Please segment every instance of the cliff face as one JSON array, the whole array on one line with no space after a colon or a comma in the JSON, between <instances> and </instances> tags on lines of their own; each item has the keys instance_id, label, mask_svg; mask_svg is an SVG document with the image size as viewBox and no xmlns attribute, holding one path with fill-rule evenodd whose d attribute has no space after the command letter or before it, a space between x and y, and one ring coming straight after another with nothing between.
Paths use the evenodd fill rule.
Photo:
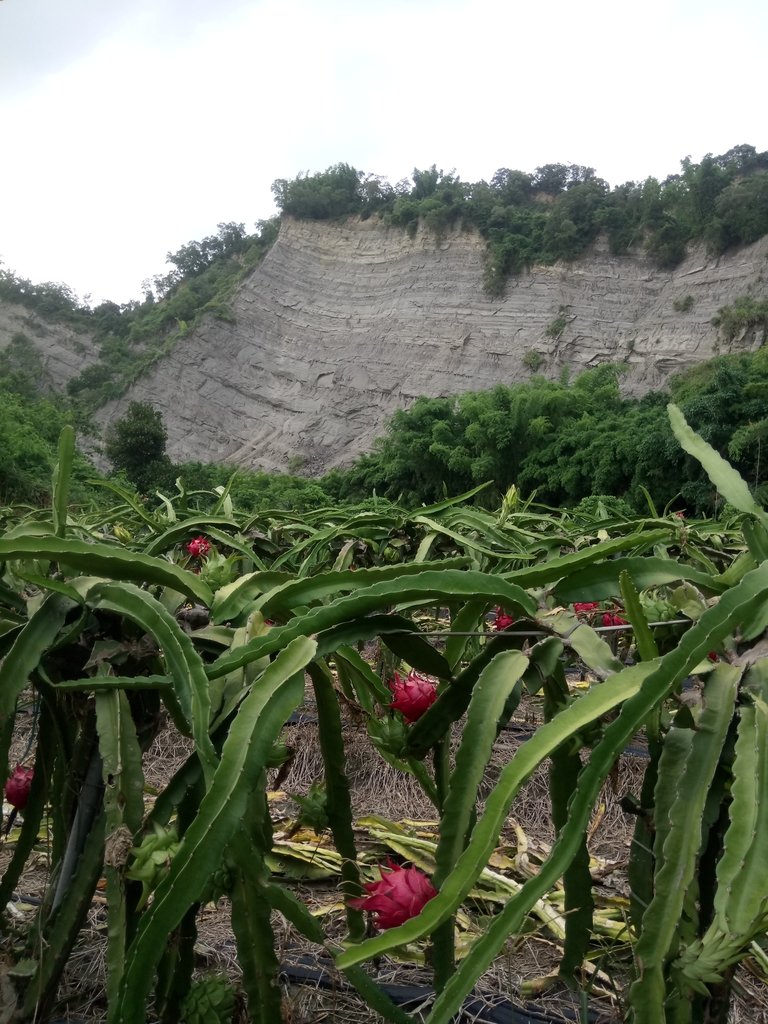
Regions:
<instances>
[{"instance_id":1,"label":"cliff face","mask_svg":"<svg viewBox=\"0 0 768 1024\"><path fill-rule=\"evenodd\" d=\"M14 345L15 338L39 361L41 377L38 383L42 390L62 390L70 379L78 375L98 358L98 352L90 336L63 324L48 322L21 305L0 302L0 351Z\"/></svg>"},{"instance_id":2,"label":"cliff face","mask_svg":"<svg viewBox=\"0 0 768 1024\"><path fill-rule=\"evenodd\" d=\"M233 301L234 325L210 319L187 336L119 401L104 408L99 417L104 424L122 415L129 401L148 401L163 412L169 435L168 453L175 460L215 460L270 470L300 469L313 474L347 462L370 447L391 414L420 395L441 396L521 381L531 375L532 352L539 354L538 372L550 377L607 362L625 361L630 368L623 387L634 394L660 386L669 374L726 350L710 321L718 308L747 293L761 294L768 238L734 254L714 259L698 249L674 272L659 271L641 256L612 256L602 242L577 264L540 267L510 281L503 299L486 298L482 286L484 243L477 234L457 231L440 240L420 231L413 240L398 229L386 229L373 220L333 224L285 220L278 240L258 269L240 287ZM762 338L750 331L729 345L728 352L757 348ZM563 331L551 337L558 318Z\"/></svg>"}]
</instances>

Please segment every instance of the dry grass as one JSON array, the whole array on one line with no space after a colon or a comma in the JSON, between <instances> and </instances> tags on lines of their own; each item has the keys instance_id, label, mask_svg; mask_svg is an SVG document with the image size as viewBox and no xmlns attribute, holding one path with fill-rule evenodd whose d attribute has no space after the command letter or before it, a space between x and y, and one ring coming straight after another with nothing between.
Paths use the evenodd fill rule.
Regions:
<instances>
[{"instance_id":1,"label":"dry grass","mask_svg":"<svg viewBox=\"0 0 768 1024\"><path fill-rule=\"evenodd\" d=\"M150 792L162 790L173 776L183 765L194 750L194 743L192 739L182 736L171 726L167 726L159 732L143 757L143 768L146 785Z\"/></svg>"},{"instance_id":2,"label":"dry grass","mask_svg":"<svg viewBox=\"0 0 768 1024\"><path fill-rule=\"evenodd\" d=\"M388 765L373 747L363 727L349 716L344 727L345 763L350 784L353 809L356 816L374 813L390 819L431 819L436 811L416 781ZM605 786L597 805L598 822L593 822L591 849L597 856L618 859L626 852L634 822L621 808L620 799L629 793L639 796L645 762L631 755L620 759ZM290 725L283 730L283 740L296 752L290 768L281 781L281 788L290 793L305 794L313 783L323 779L323 764L315 725L310 722L302 725ZM543 764L520 791L510 812L526 833L542 842L551 842L554 837L548 789L549 764ZM480 793L480 805L496 783L502 770L512 757L526 733L516 730L502 733L495 746ZM456 726L454 748L458 743L461 729Z\"/></svg>"}]
</instances>

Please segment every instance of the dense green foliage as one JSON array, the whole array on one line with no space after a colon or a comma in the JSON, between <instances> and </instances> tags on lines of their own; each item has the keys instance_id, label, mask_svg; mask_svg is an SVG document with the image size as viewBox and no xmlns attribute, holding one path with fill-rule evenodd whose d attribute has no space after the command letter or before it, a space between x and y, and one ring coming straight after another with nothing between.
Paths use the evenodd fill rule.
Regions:
<instances>
[{"instance_id":1,"label":"dense green foliage","mask_svg":"<svg viewBox=\"0 0 768 1024\"><path fill-rule=\"evenodd\" d=\"M111 425L107 432L104 450L107 457L118 472L122 472L130 483L140 492L146 492L157 487L166 488L173 482L173 467L166 453L167 434L160 413L145 403L131 402L125 416Z\"/></svg>"},{"instance_id":2,"label":"dense green foliage","mask_svg":"<svg viewBox=\"0 0 768 1024\"><path fill-rule=\"evenodd\" d=\"M744 475L759 496L768 489L768 463L762 449L768 437L768 356L763 348L754 354L717 357L673 379L668 392L651 393L639 399L620 395L621 367L605 365L570 379L550 380L536 376L523 383L449 398L419 399L408 409L396 413L375 448L347 469L338 469L317 480L198 462L173 465L165 452L165 431L157 411L134 402L127 415L109 429L105 453L117 471L142 494L176 493L176 480L192 508L196 493L227 487L237 506L252 513L273 508L302 511L377 497L409 503L429 503L491 481L492 485L475 500L487 504L498 500L512 484L552 506L574 506L594 495L615 496L639 512L647 509L647 493L659 508L672 501L676 507L707 514L716 511L718 498L698 463L682 453L670 430L664 406L670 397L681 406L690 423ZM33 382L8 358L0 362L7 372L0 380L4 401L2 496L3 501L36 503L49 493L50 468L55 460L54 442L62 423L71 421L71 414L35 394ZM84 498L83 481L97 473L83 460L78 461L78 498Z\"/></svg>"},{"instance_id":3,"label":"dense green foliage","mask_svg":"<svg viewBox=\"0 0 768 1024\"><path fill-rule=\"evenodd\" d=\"M17 332L12 337L7 346L0 351L0 386L5 390L27 399L39 398L45 387L45 378L42 359L39 352L25 333Z\"/></svg>"},{"instance_id":4,"label":"dense green foliage","mask_svg":"<svg viewBox=\"0 0 768 1024\"><path fill-rule=\"evenodd\" d=\"M575 259L604 231L615 254L642 246L660 267L673 267L684 257L688 242L702 238L714 252L756 240L768 231L768 153L758 153L753 146L740 145L720 156L706 155L698 165L686 157L679 172L660 182L653 178L611 187L590 167L550 163L531 173L501 167L488 182L468 183L435 167L413 171L412 180L391 185L384 179L341 163L319 173L275 181L272 189L281 212L298 218L321 219L381 214L388 222L414 232L420 222L438 235L457 222L477 228L487 241L486 288L492 294L501 294L507 277L533 264Z\"/></svg>"},{"instance_id":5,"label":"dense green foliage","mask_svg":"<svg viewBox=\"0 0 768 1024\"><path fill-rule=\"evenodd\" d=\"M53 395L41 395L38 388L42 373L41 360L23 334L17 334L0 354L0 505L11 504L37 505L49 501L51 490L51 474L57 458L56 445L62 426L76 421L82 433L89 425L70 411ZM86 481L96 473L82 455L75 459L72 496L74 501L86 501L93 495Z\"/></svg>"},{"instance_id":6,"label":"dense green foliage","mask_svg":"<svg viewBox=\"0 0 768 1024\"><path fill-rule=\"evenodd\" d=\"M76 327L86 327L90 324L91 311L86 302L82 301L68 286L58 283L48 282L36 284L8 270L0 268L0 299L22 305L35 312L43 318L66 323Z\"/></svg>"},{"instance_id":7,"label":"dense green foliage","mask_svg":"<svg viewBox=\"0 0 768 1024\"><path fill-rule=\"evenodd\" d=\"M768 354L762 349L753 355L717 357L690 370L671 381L669 395L654 392L639 399L622 397L620 390L621 367L607 365L585 372L574 379L554 381L535 376L528 382L450 398L420 398L407 410L397 412L372 453L363 456L350 469L334 471L323 479L323 487L336 497L359 498L374 492L392 498L429 502L491 480L497 497L513 483L551 505L571 505L595 493L625 497L638 510L646 508L646 489L660 506L678 498L678 506L711 513L717 498L699 464L684 455L672 436L665 409L669 396L680 405L692 425L721 453L728 456L758 493L768 482L768 459L762 457L762 444L768 433L765 402L768 395Z\"/></svg>"},{"instance_id":8,"label":"dense green foliage","mask_svg":"<svg viewBox=\"0 0 768 1024\"><path fill-rule=\"evenodd\" d=\"M333 500L318 481L289 474L258 472L240 468L234 471L232 466L209 463L190 462L177 465L174 469L188 491L211 491L219 487L228 487L228 492L234 504L245 511L254 512L275 509L294 511L305 511L329 506Z\"/></svg>"},{"instance_id":9,"label":"dense green foliage","mask_svg":"<svg viewBox=\"0 0 768 1024\"><path fill-rule=\"evenodd\" d=\"M14 393L0 390L0 504L19 503L32 504L46 500L50 495L50 480L55 458L55 443L64 420L60 413L46 400L29 401Z\"/></svg>"}]
</instances>

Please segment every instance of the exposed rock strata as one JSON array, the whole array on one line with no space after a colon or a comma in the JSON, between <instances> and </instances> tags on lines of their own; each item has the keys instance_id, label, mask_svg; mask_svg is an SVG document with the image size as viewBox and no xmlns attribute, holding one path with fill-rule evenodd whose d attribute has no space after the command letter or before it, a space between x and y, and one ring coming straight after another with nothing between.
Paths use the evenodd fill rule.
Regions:
<instances>
[{"instance_id":1,"label":"exposed rock strata","mask_svg":"<svg viewBox=\"0 0 768 1024\"><path fill-rule=\"evenodd\" d=\"M62 390L71 378L75 377L98 358L98 352L91 338L87 333L79 332L64 324L52 323L42 319L24 306L10 303L0 303L0 350L5 349L17 335L23 335L26 341L40 358L42 370L42 378L39 382L41 390Z\"/></svg>"},{"instance_id":2,"label":"exposed rock strata","mask_svg":"<svg viewBox=\"0 0 768 1024\"><path fill-rule=\"evenodd\" d=\"M768 238L734 254L714 259L698 249L674 272L660 272L641 256L612 256L601 242L578 264L538 267L510 281L504 299L486 298L482 286L484 243L477 234L457 231L440 240L421 231L412 239L398 229L386 229L373 220L333 224L285 220L277 242L258 269L243 283L233 301L234 325L209 319L185 338L119 401L101 410L104 423L122 415L129 400L148 401L163 411L168 431L170 456L175 460L221 460L256 468L318 472L349 461L370 447L391 414L420 395L440 396L527 379L526 352L541 355L540 373L553 376L610 361L629 363L625 389L635 394L659 386L670 373L723 351L711 321L718 308L747 293L761 294ZM731 344L730 351L754 349L761 339L751 333ZM547 337L547 327L562 314L567 324L558 338ZM691 295L693 302L689 312L676 312L672 304Z\"/></svg>"}]
</instances>

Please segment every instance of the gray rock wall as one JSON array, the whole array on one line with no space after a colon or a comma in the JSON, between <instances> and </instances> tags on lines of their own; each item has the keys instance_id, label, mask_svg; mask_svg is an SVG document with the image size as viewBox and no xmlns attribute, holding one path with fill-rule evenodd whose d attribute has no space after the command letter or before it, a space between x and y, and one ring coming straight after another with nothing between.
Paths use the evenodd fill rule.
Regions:
<instances>
[{"instance_id":1,"label":"gray rock wall","mask_svg":"<svg viewBox=\"0 0 768 1024\"><path fill-rule=\"evenodd\" d=\"M234 325L209 319L186 337L119 401L101 411L103 423L121 416L130 400L150 402L163 412L169 435L169 453L174 460L224 460L249 467L317 473L350 460L371 447L388 417L420 395L441 396L527 379L526 353L539 353L540 373L557 377L565 367L574 372L608 361L629 363L625 389L635 394L660 386L669 374L725 350L711 321L718 308L745 294L763 295L768 238L732 255L714 259L698 249L674 272L660 272L641 256L611 256L603 242L577 264L538 267L511 281L503 299L488 299L482 289L484 243L476 233L457 231L440 240L422 231L412 239L398 229L386 229L373 220L331 224L285 220L278 240L259 268L241 286L233 301ZM754 349L762 340L753 332L731 344L730 351ZM559 338L547 337L547 328L562 314L567 322ZM692 296L690 311L675 312L674 302Z\"/></svg>"},{"instance_id":2,"label":"gray rock wall","mask_svg":"<svg viewBox=\"0 0 768 1024\"><path fill-rule=\"evenodd\" d=\"M16 335L23 335L28 345L39 355L42 365L43 379L39 382L42 390L62 390L68 381L97 359L97 351L90 336L65 325L45 321L23 306L9 303L0 303L0 350L5 349Z\"/></svg>"}]
</instances>

